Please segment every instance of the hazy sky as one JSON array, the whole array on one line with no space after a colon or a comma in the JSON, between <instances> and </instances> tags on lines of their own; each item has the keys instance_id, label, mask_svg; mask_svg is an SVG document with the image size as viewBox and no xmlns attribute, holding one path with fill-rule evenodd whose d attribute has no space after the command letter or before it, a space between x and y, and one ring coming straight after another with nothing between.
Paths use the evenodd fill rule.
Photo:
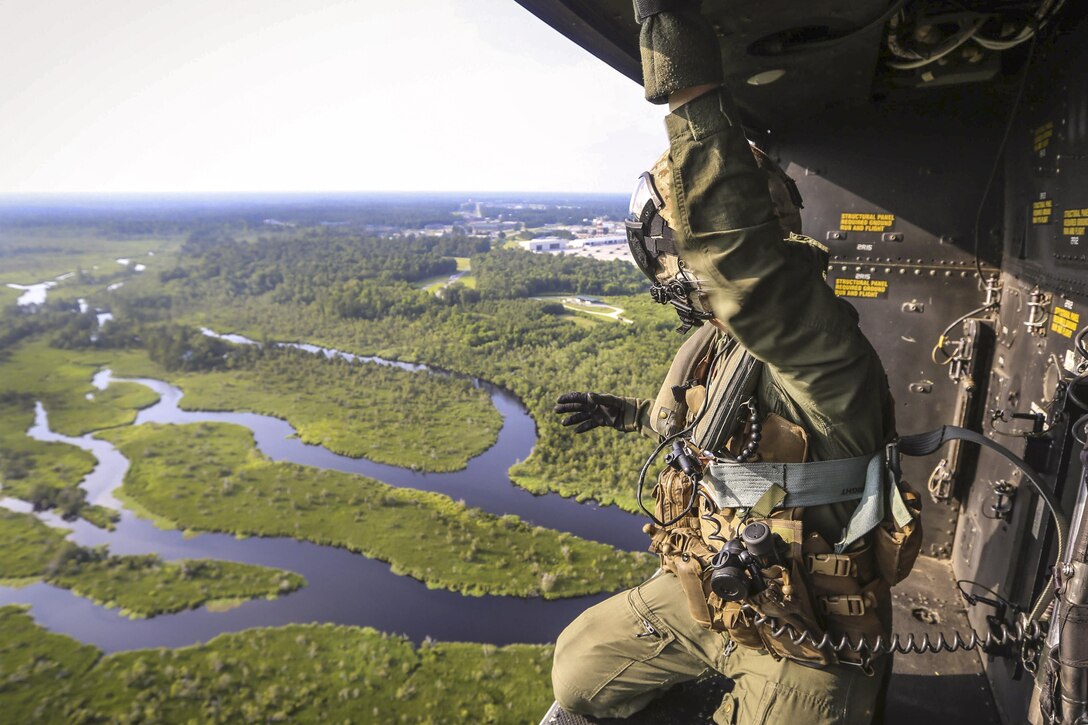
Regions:
<instances>
[{"instance_id":1,"label":"hazy sky","mask_svg":"<svg viewBox=\"0 0 1088 725\"><path fill-rule=\"evenodd\" d=\"M142 191L487 190L625 191L665 146L662 110L643 101L640 88L548 27L511 0L177 0L0 0L0 192Z\"/></svg>"}]
</instances>

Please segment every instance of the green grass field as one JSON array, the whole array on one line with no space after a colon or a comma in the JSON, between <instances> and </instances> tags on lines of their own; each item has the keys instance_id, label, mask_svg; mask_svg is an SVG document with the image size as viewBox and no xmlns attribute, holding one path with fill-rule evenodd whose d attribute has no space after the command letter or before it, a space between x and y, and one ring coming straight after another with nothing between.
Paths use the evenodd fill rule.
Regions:
<instances>
[{"instance_id":1,"label":"green grass field","mask_svg":"<svg viewBox=\"0 0 1088 725\"><path fill-rule=\"evenodd\" d=\"M100 561L79 564L72 573L65 570L46 577L49 583L68 589L103 606L120 608L121 613L132 618L143 618L205 606L213 606L259 598L275 598L304 587L307 581L300 575L279 569L240 563L200 559L165 562L151 556L112 556Z\"/></svg>"},{"instance_id":2,"label":"green grass field","mask_svg":"<svg viewBox=\"0 0 1088 725\"><path fill-rule=\"evenodd\" d=\"M33 397L27 396L0 401L0 481L4 495L29 500L34 489L40 486L56 491L75 486L94 468L95 458L89 453L72 445L56 442L39 442L28 437L26 433L34 421Z\"/></svg>"},{"instance_id":3,"label":"green grass field","mask_svg":"<svg viewBox=\"0 0 1088 725\"><path fill-rule=\"evenodd\" d=\"M132 423L138 410L157 401L157 395L142 385L124 383L112 385L103 392L91 386L91 379L101 366L139 353L59 350L48 346L44 340L37 340L18 347L0 360L0 485L5 495L36 502L52 501L45 506L60 505L62 499L70 502L83 496L76 489L81 480L94 469L95 459L91 454L75 446L59 442L43 442L32 439L27 434L35 419L35 401L41 401L47 412L50 430L76 437L95 430ZM83 518L101 528L111 528L117 513L100 506L72 504Z\"/></svg>"},{"instance_id":4,"label":"green grass field","mask_svg":"<svg viewBox=\"0 0 1088 725\"><path fill-rule=\"evenodd\" d=\"M92 231L76 228L54 227L47 230L6 230L0 249L0 284L9 283L29 284L49 280L61 275L81 269L93 275L111 274L124 269L116 260L122 257L146 265L149 272L156 270L158 257L177 248L181 240L168 237L151 237L128 239L108 239Z\"/></svg>"},{"instance_id":5,"label":"green grass field","mask_svg":"<svg viewBox=\"0 0 1088 725\"><path fill-rule=\"evenodd\" d=\"M36 580L44 576L50 565L72 546L64 540L67 532L47 526L32 515L0 509L0 540L4 544L0 549L0 581Z\"/></svg>"},{"instance_id":6,"label":"green grass field","mask_svg":"<svg viewBox=\"0 0 1088 725\"><path fill-rule=\"evenodd\" d=\"M4 283L0 282L0 308L4 307L8 305L15 304L22 291L7 287Z\"/></svg>"},{"instance_id":7,"label":"green grass field","mask_svg":"<svg viewBox=\"0 0 1088 725\"><path fill-rule=\"evenodd\" d=\"M436 294L449 285L450 275L439 275L419 282L416 286L431 294ZM456 270L463 273L471 271L471 259L467 257L454 257L456 264ZM477 288L477 278L471 274L464 274L455 281L466 287L473 289Z\"/></svg>"},{"instance_id":8,"label":"green grass field","mask_svg":"<svg viewBox=\"0 0 1088 725\"><path fill-rule=\"evenodd\" d=\"M514 516L498 517L468 508L440 494L400 489L360 476L267 460L256 449L248 429L224 424L197 424L184 426L143 426L110 430L101 435L114 443L133 462L119 495L130 507L152 516L159 523L193 530L264 536L287 536L345 548L390 563L395 573L411 576L434 588L444 588L472 595L492 594L554 598L617 590L643 581L656 566L649 554L624 552L567 534L529 525Z\"/></svg>"},{"instance_id":9,"label":"green grass field","mask_svg":"<svg viewBox=\"0 0 1088 725\"><path fill-rule=\"evenodd\" d=\"M106 556L96 550L83 549L65 540L66 531L49 527L33 516L0 509L0 572L0 581L19 582L41 579L108 607L118 607L124 615L136 618L179 611L222 601L234 601L285 594L305 586L305 578L291 572L253 565L207 560L164 562L154 556Z\"/></svg>"},{"instance_id":10,"label":"green grass field","mask_svg":"<svg viewBox=\"0 0 1088 725\"><path fill-rule=\"evenodd\" d=\"M168 380L186 392L180 406L186 410L251 411L285 419L294 426L303 442L322 445L340 454L431 472L459 470L495 443L503 421L486 392L459 378L438 376L423 372L410 372L372 363L354 364L292 350L273 350L242 367L221 371L171 374L145 359L129 356L113 364L114 373L123 376L148 376Z\"/></svg>"},{"instance_id":11,"label":"green grass field","mask_svg":"<svg viewBox=\"0 0 1088 725\"><path fill-rule=\"evenodd\" d=\"M143 385L128 383L115 383L103 391L96 390L91 383L94 374L103 367L123 363L127 357L136 360L147 359L143 351L91 350L64 350L51 347L45 339L39 339L19 346L4 359L0 359L0 396L17 396L41 401L46 409L51 430L70 436L79 436L89 432L131 423L139 410L158 401L158 395Z\"/></svg>"},{"instance_id":12,"label":"green grass field","mask_svg":"<svg viewBox=\"0 0 1088 725\"><path fill-rule=\"evenodd\" d=\"M426 643L417 647L405 639L364 628L323 625L300 625L252 630L217 637L206 644L177 649L136 650L103 656L97 649L42 629L18 606L0 607L0 706L12 722L189 722L193 723L290 722L313 723L536 723L551 701L549 673L553 647L535 645L496 646L464 643Z\"/></svg>"}]
</instances>

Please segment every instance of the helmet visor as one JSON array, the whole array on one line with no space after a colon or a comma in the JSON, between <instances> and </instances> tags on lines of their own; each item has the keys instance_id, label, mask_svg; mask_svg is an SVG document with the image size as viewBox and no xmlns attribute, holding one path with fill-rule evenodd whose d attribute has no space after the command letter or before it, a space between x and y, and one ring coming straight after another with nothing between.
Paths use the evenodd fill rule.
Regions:
<instances>
[{"instance_id":1,"label":"helmet visor","mask_svg":"<svg viewBox=\"0 0 1088 725\"><path fill-rule=\"evenodd\" d=\"M661 252L657 239L652 239L655 235L659 237L665 233L666 225L659 212L664 206L664 202L657 190L651 172L644 172L639 178L630 200L628 216L625 222L628 244L635 263L651 282L656 282L660 268L657 258Z\"/></svg>"},{"instance_id":2,"label":"helmet visor","mask_svg":"<svg viewBox=\"0 0 1088 725\"><path fill-rule=\"evenodd\" d=\"M648 221L647 215L658 210L664 205L663 201L654 184L651 172L643 172L640 176L630 199L628 214L628 220Z\"/></svg>"}]
</instances>

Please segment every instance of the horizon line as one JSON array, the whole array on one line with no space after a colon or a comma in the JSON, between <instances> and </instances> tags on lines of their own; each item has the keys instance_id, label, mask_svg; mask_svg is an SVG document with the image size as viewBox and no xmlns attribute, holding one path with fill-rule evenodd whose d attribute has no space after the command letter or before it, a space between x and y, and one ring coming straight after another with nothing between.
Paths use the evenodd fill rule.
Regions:
<instances>
[{"instance_id":1,"label":"horizon line","mask_svg":"<svg viewBox=\"0 0 1088 725\"><path fill-rule=\"evenodd\" d=\"M269 195L361 195L366 194L389 195L507 195L514 194L537 195L628 195L630 191L541 190L318 190L314 191L300 190L219 190L212 191L190 190L89 191L0 191L0 199L25 197L52 197L95 196L99 197L166 196L246 196Z\"/></svg>"}]
</instances>

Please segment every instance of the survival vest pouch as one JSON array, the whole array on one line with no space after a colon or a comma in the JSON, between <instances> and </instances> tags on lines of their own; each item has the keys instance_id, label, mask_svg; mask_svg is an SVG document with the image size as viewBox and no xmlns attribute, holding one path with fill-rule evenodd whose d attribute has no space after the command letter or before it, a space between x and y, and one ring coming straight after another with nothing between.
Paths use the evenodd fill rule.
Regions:
<instances>
[{"instance_id":1,"label":"survival vest pouch","mask_svg":"<svg viewBox=\"0 0 1088 725\"><path fill-rule=\"evenodd\" d=\"M807 530L802 521L808 507L789 506L788 487L767 489L780 491L776 504L764 502L743 508L717 506L711 495L698 495L698 510L683 513L695 485L688 476L672 469L664 470L654 490L657 518L665 522L683 514L674 525L664 528L647 526L652 537L651 550L661 555L662 567L674 573L685 593L691 616L704 627L727 632L739 646L765 650L776 656L822 666L841 661L863 664L863 658L848 652L839 656L806 643L798 644L787 637L775 637L770 624L757 624L752 611L811 634L817 639L828 633L835 638L848 637L853 641L887 635L891 626L878 606L890 587L908 574L921 547L920 498L905 482L896 482L897 497L910 516L904 523L897 522L893 504L888 506L877 526L844 547L830 544L819 532ZM711 589L714 553L751 521L764 521L787 547L781 564L760 569L765 588L741 602L724 601ZM764 430L777 432L769 437L784 441L796 435L795 443L786 447L804 453L803 431L797 435L799 428L773 414L763 419ZM722 482L704 481L699 484L704 490L720 486ZM782 463L801 463L797 458Z\"/></svg>"},{"instance_id":2,"label":"survival vest pouch","mask_svg":"<svg viewBox=\"0 0 1088 725\"><path fill-rule=\"evenodd\" d=\"M670 366L669 370L650 411L650 424L655 432L665 438L680 431L684 426L689 409L685 392L691 388L696 381L702 382L707 373L705 366L709 355L717 340L718 331L712 325L703 325L694 332L679 349ZM662 521L670 519L658 519Z\"/></svg>"},{"instance_id":3,"label":"survival vest pouch","mask_svg":"<svg viewBox=\"0 0 1088 725\"><path fill-rule=\"evenodd\" d=\"M691 420L705 395L709 412L695 427L691 440L702 451L720 451L727 459L702 459L704 479L697 483L675 468L664 468L653 491L657 522L677 521L666 527L647 525L652 550L660 555L663 568L675 574L685 594L691 616L704 627L727 632L738 646L769 651L773 656L823 666L840 661L864 663L861 657L775 636L770 623L757 624L754 612L813 635L872 639L890 630L877 606L890 587L908 574L921 548L920 497L898 478L898 449L846 460L807 463L807 435L803 429L774 414L763 417L758 463L741 465L728 460L744 442L751 420L743 430L735 430L740 401L753 394L763 365L733 343L718 352L727 355L704 385L687 385L684 397L675 393L668 383L675 378L690 384L712 348L710 340L703 340L681 361L675 361L654 408L669 412L660 418L674 435ZM763 588L743 601L725 601L711 589L714 556L743 524L764 520L789 550L781 563L761 569ZM857 502L857 510L838 543L827 542L818 532L805 530L802 521L806 508L837 502ZM692 500L698 500L697 510L686 510Z\"/></svg>"}]
</instances>

